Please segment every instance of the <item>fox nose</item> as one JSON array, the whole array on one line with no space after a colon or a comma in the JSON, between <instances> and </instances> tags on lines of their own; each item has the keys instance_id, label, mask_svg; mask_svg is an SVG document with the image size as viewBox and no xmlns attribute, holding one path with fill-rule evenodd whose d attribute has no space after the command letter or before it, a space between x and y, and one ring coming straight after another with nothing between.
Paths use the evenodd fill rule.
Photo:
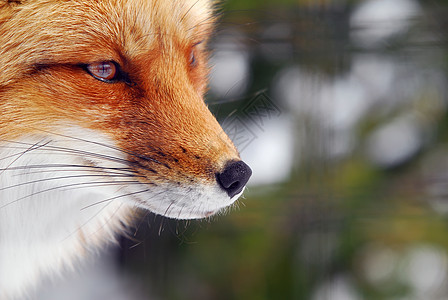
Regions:
<instances>
[{"instance_id":1,"label":"fox nose","mask_svg":"<svg viewBox=\"0 0 448 300\"><path fill-rule=\"evenodd\" d=\"M228 163L222 172L216 175L218 184L226 191L230 198L232 198L238 194L242 191L249 179L252 174L252 171L249 166L242 161L233 161Z\"/></svg>"}]
</instances>

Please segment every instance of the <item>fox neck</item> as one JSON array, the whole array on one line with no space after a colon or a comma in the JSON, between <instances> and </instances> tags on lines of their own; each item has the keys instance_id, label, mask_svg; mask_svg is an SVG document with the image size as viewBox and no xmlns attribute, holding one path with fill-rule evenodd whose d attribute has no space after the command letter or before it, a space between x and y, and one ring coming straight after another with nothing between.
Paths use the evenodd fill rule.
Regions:
<instances>
[{"instance_id":1,"label":"fox neck","mask_svg":"<svg viewBox=\"0 0 448 300\"><path fill-rule=\"evenodd\" d=\"M82 163L75 155L68 153L49 155L33 150L31 145L44 145L48 147L53 142L34 139L0 145L0 185L0 299L9 299L24 290L24 286L31 285L44 274L72 266L75 261L91 252L88 248L98 248L106 242L114 240L114 232L123 228L133 208L117 195L118 185L109 185L100 174L87 174L85 169L70 168L67 166L78 166Z\"/></svg>"}]
</instances>

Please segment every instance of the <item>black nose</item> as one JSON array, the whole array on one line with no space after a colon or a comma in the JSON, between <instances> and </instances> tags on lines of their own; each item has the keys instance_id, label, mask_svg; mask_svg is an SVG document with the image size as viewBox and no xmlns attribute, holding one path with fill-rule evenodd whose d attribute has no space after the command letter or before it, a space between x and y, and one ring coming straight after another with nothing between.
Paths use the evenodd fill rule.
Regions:
<instances>
[{"instance_id":1,"label":"black nose","mask_svg":"<svg viewBox=\"0 0 448 300\"><path fill-rule=\"evenodd\" d=\"M252 174L252 171L249 166L242 161L234 161L229 163L228 163L222 172L216 175L217 181L222 188L226 191L230 198L231 198L240 193L243 189Z\"/></svg>"}]
</instances>

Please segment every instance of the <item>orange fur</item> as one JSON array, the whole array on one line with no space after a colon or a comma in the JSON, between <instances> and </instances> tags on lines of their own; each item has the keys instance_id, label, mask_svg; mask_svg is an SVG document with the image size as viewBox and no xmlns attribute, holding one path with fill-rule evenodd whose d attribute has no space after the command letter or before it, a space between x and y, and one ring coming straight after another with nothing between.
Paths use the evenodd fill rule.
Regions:
<instances>
[{"instance_id":1,"label":"orange fur","mask_svg":"<svg viewBox=\"0 0 448 300\"><path fill-rule=\"evenodd\" d=\"M140 207L168 217L193 219L207 217L232 204L242 193L251 174L250 168L240 160L237 150L206 106L203 99L207 83L207 42L214 20L209 0L34 0L9 1L0 0L0 299L21 296L45 274L76 263L82 254L108 240L127 223L133 207ZM106 70L118 70L102 77Z\"/></svg>"}]
</instances>

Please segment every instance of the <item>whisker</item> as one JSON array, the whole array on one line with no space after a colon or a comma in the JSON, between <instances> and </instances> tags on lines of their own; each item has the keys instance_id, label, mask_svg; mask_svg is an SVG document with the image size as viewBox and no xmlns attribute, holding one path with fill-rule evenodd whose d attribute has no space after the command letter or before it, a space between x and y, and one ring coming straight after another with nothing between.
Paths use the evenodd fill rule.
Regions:
<instances>
[{"instance_id":1,"label":"whisker","mask_svg":"<svg viewBox=\"0 0 448 300\"><path fill-rule=\"evenodd\" d=\"M82 138L69 136L62 134L55 133L44 131L46 130L41 130L41 131L58 136L64 137L69 139L81 141L86 143L93 144L117 151L123 153L136 157L148 160L159 164L164 164L152 158L144 156L134 152L130 151L124 150L118 147L109 145L95 141L87 140Z\"/></svg>"},{"instance_id":2,"label":"whisker","mask_svg":"<svg viewBox=\"0 0 448 300\"><path fill-rule=\"evenodd\" d=\"M91 207L98 205L103 203L121 198L138 194L144 193L150 191L150 189L146 189L144 190L125 194L116 196L103 200L96 202L92 204L86 206L80 209L80 210L84 210Z\"/></svg>"},{"instance_id":3,"label":"whisker","mask_svg":"<svg viewBox=\"0 0 448 300\"><path fill-rule=\"evenodd\" d=\"M168 215L168 213L174 203L174 201L171 201L170 205L169 205L165 211L164 215Z\"/></svg>"},{"instance_id":4,"label":"whisker","mask_svg":"<svg viewBox=\"0 0 448 300\"><path fill-rule=\"evenodd\" d=\"M131 196L137 194L148 192L150 189L146 189L141 191L129 193L124 194L109 198L81 208L81 211L88 208L104 203L109 202L96 213L82 224L73 232L68 235L63 241L64 241L69 238L85 226L99 215L111 202L117 199L126 197ZM114 214L113 213L109 220L111 219L122 205L122 203L117 209ZM100 229L104 227L108 222L105 222L107 223L100 227ZM92 235L96 234L97 230L96 232L92 233Z\"/></svg>"},{"instance_id":5,"label":"whisker","mask_svg":"<svg viewBox=\"0 0 448 300\"><path fill-rule=\"evenodd\" d=\"M93 233L89 236L93 236L95 235L102 229L108 225L113 218L114 220L114 217L119 210L124 204L125 203L121 203L114 212L115 213L112 213L108 220L101 225L96 231L92 232ZM109 202L106 206L101 209L100 212L108 206L111 202ZM87 222L86 223L87 225Z\"/></svg>"},{"instance_id":6,"label":"whisker","mask_svg":"<svg viewBox=\"0 0 448 300\"><path fill-rule=\"evenodd\" d=\"M159 228L158 235L161 236L161 234L163 231L163 225L165 218L163 217L162 216L161 221Z\"/></svg>"},{"instance_id":7,"label":"whisker","mask_svg":"<svg viewBox=\"0 0 448 300\"><path fill-rule=\"evenodd\" d=\"M5 170L15 170L36 169L47 169L54 168L58 170L60 169L58 168L75 168L79 169L83 168L88 169L98 169L95 171L106 170L111 170L124 171L135 172L135 171L129 168L108 167L90 166L86 165L68 164L44 164L40 165L32 165L18 166L7 168L0 168L0 171Z\"/></svg>"},{"instance_id":8,"label":"whisker","mask_svg":"<svg viewBox=\"0 0 448 300\"><path fill-rule=\"evenodd\" d=\"M146 210L145 213L140 220L138 224L138 225L135 226L135 231L134 229L133 237L136 237L137 234L139 229L140 229L140 227L143 223L145 219L150 213L150 211L148 210Z\"/></svg>"},{"instance_id":9,"label":"whisker","mask_svg":"<svg viewBox=\"0 0 448 300\"><path fill-rule=\"evenodd\" d=\"M35 128L36 130L56 136L63 137L69 139L83 142L87 144L92 144L100 146L105 148L114 150L118 152L126 154L130 156L153 162L158 164L165 165L165 164L153 158L130 151L124 150L118 147L105 144L100 142L88 140L83 138L75 137L40 129ZM65 153L83 154L89 157L94 157L99 158L106 159L110 161L120 162L124 164L129 165L133 163L128 160L110 156L87 151L83 150L73 149L68 148L59 146L47 146L46 149L55 150L59 150ZM2 139L2 141L9 143L23 145L32 145L29 143L21 142L17 141L13 141Z\"/></svg>"},{"instance_id":10,"label":"whisker","mask_svg":"<svg viewBox=\"0 0 448 300\"><path fill-rule=\"evenodd\" d=\"M65 176L53 177L30 181L4 187L0 188L0 191L3 191L9 189L28 185L32 184L45 182L48 181L60 180L69 179L79 178L98 177L104 177L104 175L86 174L88 175L75 175ZM108 177L116 178L125 177L134 177L130 175L108 175Z\"/></svg>"},{"instance_id":11,"label":"whisker","mask_svg":"<svg viewBox=\"0 0 448 300\"><path fill-rule=\"evenodd\" d=\"M137 162L133 162L126 159L121 158L108 155L100 154L83 150L69 148L65 147L50 145L51 146L46 145L45 149L39 149L44 151L60 152L58 153L72 154L89 158L94 158L108 161L117 162L123 164L127 166L137 166L142 169L149 171L153 170L152 169ZM162 165L168 167L168 165L150 157L121 150L121 149L96 142L91 142L87 140L73 137L73 139L87 142L88 143L93 143L105 147L119 151L144 160L154 162ZM12 141L2 140L10 143L22 145L33 145L28 143ZM48 152L41 154L43 155L48 155ZM62 135L64 137L68 136Z\"/></svg>"},{"instance_id":12,"label":"whisker","mask_svg":"<svg viewBox=\"0 0 448 300\"><path fill-rule=\"evenodd\" d=\"M180 23L184 22L183 21L193 8L200 0L197 0L194 4L190 6L190 7L182 17L181 16Z\"/></svg>"},{"instance_id":13,"label":"whisker","mask_svg":"<svg viewBox=\"0 0 448 300\"><path fill-rule=\"evenodd\" d=\"M0 158L0 160L4 160L12 157L17 156L8 166L8 167L10 166L26 153L47 145L48 143L48 142L42 145L39 145L36 143L25 149L25 151L7 156ZM38 146L36 147L37 144ZM0 174L1 176L1 172Z\"/></svg>"},{"instance_id":14,"label":"whisker","mask_svg":"<svg viewBox=\"0 0 448 300\"><path fill-rule=\"evenodd\" d=\"M138 242L131 246L129 246L128 250L129 248L129 250L137 247L142 244L144 243L142 241L138 241Z\"/></svg>"},{"instance_id":15,"label":"whisker","mask_svg":"<svg viewBox=\"0 0 448 300\"><path fill-rule=\"evenodd\" d=\"M113 171L97 169L91 170L87 168L85 171L92 173L102 174L102 176L115 175L119 175L131 177L137 177L144 178L144 176L143 175L139 175L137 172L130 170L126 172ZM17 173L11 176L19 176L35 174L52 173L59 172L57 173L68 172L79 172L81 168L79 169L73 169L75 168L67 169L54 169L48 168L48 169L32 171L25 171L21 173ZM26 167L25 169L22 170L26 170Z\"/></svg>"},{"instance_id":16,"label":"whisker","mask_svg":"<svg viewBox=\"0 0 448 300\"><path fill-rule=\"evenodd\" d=\"M223 98L223 100L219 100L211 102L209 101L206 102L210 105L217 105L230 103L235 102L241 102L245 101L249 99L253 99L261 94L266 93L268 89L266 88L262 89L261 89L255 92L245 96L236 98L232 98L226 99L228 98Z\"/></svg>"},{"instance_id":17,"label":"whisker","mask_svg":"<svg viewBox=\"0 0 448 300\"><path fill-rule=\"evenodd\" d=\"M8 206L23 200L34 196L40 194L60 189L69 188L87 187L106 186L120 185L133 184L137 184L141 185L146 184L154 184L152 183L143 183L136 181L107 181L103 182L86 182L70 184L60 186L47 189L31 193L31 194L21 197L13 201L7 203L2 206L0 206L0 210Z\"/></svg>"},{"instance_id":18,"label":"whisker","mask_svg":"<svg viewBox=\"0 0 448 300\"><path fill-rule=\"evenodd\" d=\"M179 220L181 215L182 214L182 210L186 207L186 204L182 204L179 210L178 217Z\"/></svg>"},{"instance_id":19,"label":"whisker","mask_svg":"<svg viewBox=\"0 0 448 300\"><path fill-rule=\"evenodd\" d=\"M73 149L65 147L50 145L49 146L50 142L47 142L46 144L40 147L32 150L52 151L56 152L72 154L81 155L87 157L93 157L102 159L122 163L128 165L129 163L127 160L120 158L88 151L76 149ZM8 143L23 145L29 145L33 146L34 144L16 141L2 140ZM2 146L4 149L8 147ZM46 155L49 153L41 153Z\"/></svg>"}]
</instances>

